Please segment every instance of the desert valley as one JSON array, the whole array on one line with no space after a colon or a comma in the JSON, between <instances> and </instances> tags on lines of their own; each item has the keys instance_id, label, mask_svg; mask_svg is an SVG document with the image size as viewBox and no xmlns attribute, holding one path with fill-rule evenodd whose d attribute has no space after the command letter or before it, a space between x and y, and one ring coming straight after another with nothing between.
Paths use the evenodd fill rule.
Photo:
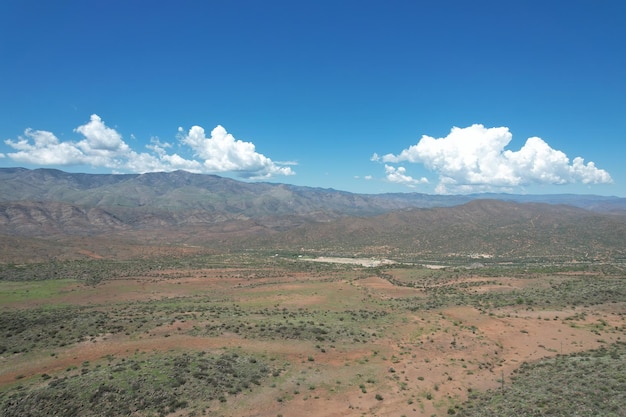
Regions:
<instances>
[{"instance_id":1,"label":"desert valley","mask_svg":"<svg viewBox=\"0 0 626 417\"><path fill-rule=\"evenodd\" d=\"M312 417L489 416L624 416L626 407L626 198L565 195L493 195L355 194L334 190L265 183L251 183L181 171L136 175L73 174L55 170L0 169L0 408L4 416L183 416Z\"/></svg>"}]
</instances>

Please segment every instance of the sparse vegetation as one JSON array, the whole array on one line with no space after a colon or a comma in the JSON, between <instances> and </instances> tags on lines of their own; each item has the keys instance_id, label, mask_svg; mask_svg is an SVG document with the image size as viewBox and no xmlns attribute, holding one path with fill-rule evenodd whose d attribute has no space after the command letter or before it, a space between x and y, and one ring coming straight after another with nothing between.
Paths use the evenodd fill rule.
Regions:
<instances>
[{"instance_id":1,"label":"sparse vegetation","mask_svg":"<svg viewBox=\"0 0 626 417\"><path fill-rule=\"evenodd\" d=\"M167 354L139 354L132 357L107 361L99 367L87 366L80 372L71 370L42 384L35 380L26 385L3 391L0 398L4 416L11 417L40 416L43 409L49 415L78 416L89 416L168 415L181 409L194 408L198 402L209 404L214 400L225 402L231 397L244 392L249 392L268 378L272 369L255 359L232 352L215 355L209 355L202 352L195 354L174 352Z\"/></svg>"},{"instance_id":2,"label":"sparse vegetation","mask_svg":"<svg viewBox=\"0 0 626 417\"><path fill-rule=\"evenodd\" d=\"M457 415L462 416L496 416L500 417L529 415L562 416L582 415L587 416L618 416L623 415L626 398L626 343L617 343L610 346L594 350L542 360L535 363L524 363L513 374L511 383L506 385L504 390L491 390L484 393L473 393Z\"/></svg>"},{"instance_id":3,"label":"sparse vegetation","mask_svg":"<svg viewBox=\"0 0 626 417\"><path fill-rule=\"evenodd\" d=\"M0 358L6 366L0 373L0 404L6 416L32 416L40 406L62 415L213 415L238 416L233 407L249 396L272 398L276 415L291 407L295 398L309 402L345 395L356 405L368 398L381 407L400 407L397 413L409 415L418 408L436 415L491 415L502 415L502 407L519 412L532 404L533 410L548 410L549 397L583 392L598 399L580 406L597 415L611 415L624 387L618 360L623 361L626 318L621 307L626 303L626 278L612 270L533 269L531 273L524 267L488 268L478 271L454 268L434 270L405 265L373 268L323 264L313 271L296 259L250 255L192 256L188 259L164 259L158 268L152 268L149 261L118 262L92 261L59 262L63 276L48 273L28 279L28 274L52 267L35 264L3 269L19 271L0 282ZM480 322L507 323L502 329L511 337L526 337L550 359L510 365L518 356L505 344L486 333ZM533 338L543 326L577 334L557 342ZM499 375L487 392L470 386L507 368L503 394ZM560 378L577 381L581 387L556 390ZM85 277L86 271L107 271L96 284ZM452 316L455 309L474 313L474 322L465 315ZM587 365L605 373L592 374ZM607 384L597 385L598 378L606 378ZM525 390L527 397L511 393ZM577 354L561 355L563 349ZM462 392L471 397L465 404Z\"/></svg>"}]
</instances>

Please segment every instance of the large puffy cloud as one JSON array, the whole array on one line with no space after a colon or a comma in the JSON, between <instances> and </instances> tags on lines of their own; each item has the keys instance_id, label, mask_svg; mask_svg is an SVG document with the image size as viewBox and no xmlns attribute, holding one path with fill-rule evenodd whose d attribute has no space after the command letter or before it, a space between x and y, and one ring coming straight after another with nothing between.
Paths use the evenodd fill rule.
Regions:
<instances>
[{"instance_id":1,"label":"large puffy cloud","mask_svg":"<svg viewBox=\"0 0 626 417\"><path fill-rule=\"evenodd\" d=\"M254 143L237 140L222 127L219 125L211 131L211 137L206 137L204 128L197 126L192 126L187 134L180 127L181 142L191 147L195 155L204 161L203 166L207 171L216 172L236 172L245 177L256 178L266 178L277 175L292 175L293 171L288 167L280 167L270 159L256 151Z\"/></svg>"},{"instance_id":2,"label":"large puffy cloud","mask_svg":"<svg viewBox=\"0 0 626 417\"><path fill-rule=\"evenodd\" d=\"M117 153L121 153L125 152L129 149L127 144L122 140L122 136L115 130L106 126L98 115L93 114L87 124L78 127L74 130L82 134L86 138L77 145L87 153L96 153L100 152L105 153L110 152Z\"/></svg>"},{"instance_id":3,"label":"large puffy cloud","mask_svg":"<svg viewBox=\"0 0 626 417\"><path fill-rule=\"evenodd\" d=\"M403 150L398 154L374 155L372 159L390 164L403 162L418 163L439 174L439 183L435 191L440 193L482 191L509 189L513 187L535 184L562 184L577 183L592 184L613 182L610 176L605 170L597 168L593 162L585 163L583 158L576 157L571 164L565 153L551 148L543 139L536 137L529 138L519 151L504 150L513 138L507 127L486 128L482 125L476 124L466 128L453 128L448 136L441 138L435 138L424 135L417 144ZM389 180L394 181L389 175L394 173L385 165L386 173Z\"/></svg>"},{"instance_id":4,"label":"large puffy cloud","mask_svg":"<svg viewBox=\"0 0 626 417\"><path fill-rule=\"evenodd\" d=\"M71 163L80 164L86 163L86 157L76 144L67 142L61 143L53 133L39 130L26 129L23 135L16 141L8 139L5 143L18 151L6 154L15 161L33 164L50 165L67 165Z\"/></svg>"},{"instance_id":5,"label":"large puffy cloud","mask_svg":"<svg viewBox=\"0 0 626 417\"><path fill-rule=\"evenodd\" d=\"M267 178L277 175L291 175L295 173L288 167L280 167L270 159L256 152L254 144L236 140L219 125L213 130L211 138L205 138L204 129L198 126L192 127L188 134L179 136L180 143L190 147L198 159L187 159L175 153L167 153L172 146L153 138L147 148L148 152L136 152L127 144L116 130L105 125L101 118L94 114L87 123L78 127L73 131L82 135L83 139L76 141L60 141L52 132L28 129L16 140L9 139L4 142L16 151L5 155L18 162L37 165L51 165L72 166L86 165L109 168L119 171L136 172L169 171L181 169L198 173L234 173L244 178Z\"/></svg>"}]
</instances>

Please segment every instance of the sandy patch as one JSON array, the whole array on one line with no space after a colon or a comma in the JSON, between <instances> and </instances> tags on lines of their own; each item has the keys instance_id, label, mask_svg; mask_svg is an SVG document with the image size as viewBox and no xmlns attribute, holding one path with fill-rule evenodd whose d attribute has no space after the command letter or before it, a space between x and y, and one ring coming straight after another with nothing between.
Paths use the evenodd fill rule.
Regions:
<instances>
[{"instance_id":1,"label":"sandy patch","mask_svg":"<svg viewBox=\"0 0 626 417\"><path fill-rule=\"evenodd\" d=\"M396 262L388 259L364 258L353 258L331 257L305 258L304 257L299 259L303 261L314 262L319 262L330 263L343 264L358 265L366 267L376 267L384 265L392 265Z\"/></svg>"}]
</instances>

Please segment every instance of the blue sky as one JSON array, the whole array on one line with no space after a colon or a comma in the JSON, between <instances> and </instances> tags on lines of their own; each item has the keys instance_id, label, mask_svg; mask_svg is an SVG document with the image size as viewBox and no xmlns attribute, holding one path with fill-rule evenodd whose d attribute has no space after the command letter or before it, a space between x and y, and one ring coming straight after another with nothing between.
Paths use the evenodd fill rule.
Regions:
<instances>
[{"instance_id":1,"label":"blue sky","mask_svg":"<svg viewBox=\"0 0 626 417\"><path fill-rule=\"evenodd\" d=\"M586 1L269 1L46 1L10 0L0 2L0 166L51 167L76 172L142 172L179 169L216 174L251 181L272 181L365 193L398 192L455 193L498 191L521 193L585 193L626 196L626 171L623 126L626 116L626 3L620 0Z\"/></svg>"}]
</instances>

